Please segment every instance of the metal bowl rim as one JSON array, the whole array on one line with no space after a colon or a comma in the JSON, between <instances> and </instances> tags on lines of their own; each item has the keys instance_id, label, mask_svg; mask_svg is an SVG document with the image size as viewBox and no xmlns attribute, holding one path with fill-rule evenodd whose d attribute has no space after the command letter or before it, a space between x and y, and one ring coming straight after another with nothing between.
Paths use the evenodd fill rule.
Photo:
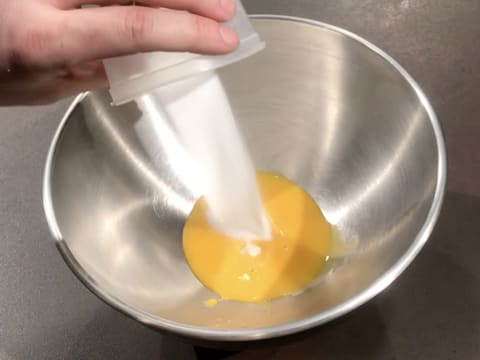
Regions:
<instances>
[{"instance_id":1,"label":"metal bowl rim","mask_svg":"<svg viewBox=\"0 0 480 360\"><path fill-rule=\"evenodd\" d=\"M51 186L52 168L58 142L69 118L74 109L84 98L89 92L83 93L76 97L66 112L59 125L54 136L48 152L45 166L43 184L43 206L49 229L55 240L57 248L65 261L72 271L87 288L106 303L126 315L148 326L177 334L185 337L210 341L229 342L241 342L268 339L288 335L313 328L337 318L351 311L367 302L385 289L404 271L417 255L429 238L438 219L442 205L446 186L447 164L445 143L440 124L434 110L420 87L407 71L389 55L379 48L363 38L347 30L321 22L297 17L267 14L250 15L252 19L291 21L315 26L341 34L363 45L386 61L395 68L413 89L427 113L435 135L438 154L437 180L434 197L425 222L411 245L399 260L378 279L364 290L341 304L322 312L304 319L268 327L230 330L224 329L210 329L182 324L151 315L143 311L130 306L103 290L100 286L75 259L62 235L57 222L51 196Z\"/></svg>"}]
</instances>

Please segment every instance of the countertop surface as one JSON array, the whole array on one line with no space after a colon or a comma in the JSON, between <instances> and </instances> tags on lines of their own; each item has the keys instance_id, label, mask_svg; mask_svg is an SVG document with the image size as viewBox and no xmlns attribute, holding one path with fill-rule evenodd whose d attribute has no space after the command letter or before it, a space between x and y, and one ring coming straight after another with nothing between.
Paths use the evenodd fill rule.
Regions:
<instances>
[{"instance_id":1,"label":"countertop surface","mask_svg":"<svg viewBox=\"0 0 480 360\"><path fill-rule=\"evenodd\" d=\"M448 188L439 222L427 245L407 271L383 293L353 313L308 335L300 340L224 356L229 359L408 359L463 360L480 359L480 195L480 0L366 0L362 1L342 0L245 0L244 4L250 13L284 14L315 19L348 29L366 38L386 51L400 62L422 86L439 116L446 138L449 164ZM56 127L68 105L68 100L46 107L0 108L0 360L41 359L179 359L213 358L212 354L196 353L192 346L149 329L116 312L92 295L70 272L57 252L44 219L41 195L43 168L48 147Z\"/></svg>"}]
</instances>

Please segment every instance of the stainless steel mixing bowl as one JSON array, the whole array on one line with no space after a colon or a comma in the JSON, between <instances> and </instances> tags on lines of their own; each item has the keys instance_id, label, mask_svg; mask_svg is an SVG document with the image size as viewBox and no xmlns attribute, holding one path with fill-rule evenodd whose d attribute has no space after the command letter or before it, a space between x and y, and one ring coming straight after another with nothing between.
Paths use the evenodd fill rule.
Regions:
<instances>
[{"instance_id":1,"label":"stainless steel mixing bowl","mask_svg":"<svg viewBox=\"0 0 480 360\"><path fill-rule=\"evenodd\" d=\"M432 108L416 83L393 59L368 42L346 31L317 22L284 17L260 16L252 21L267 44L266 50L250 59L223 69L220 74L235 114L258 168L282 173L308 190L323 210L328 220L338 226L345 238L357 237L359 245L355 253L319 280L316 285L299 295L272 301L268 306L225 301L212 308L205 307L202 302L213 296L192 275L183 257L181 237L182 226L197 196L196 179L191 174L171 129L153 95L145 96L136 102L119 107L111 107L108 92L104 91L83 94L76 99L62 121L53 141L46 165L44 188L44 202L47 220L60 251L69 266L86 286L113 307L145 324L189 337L215 341L243 341L271 338L304 330L329 321L358 307L386 288L412 261L429 237L440 210L446 179L446 154L439 124Z\"/></svg>"}]
</instances>

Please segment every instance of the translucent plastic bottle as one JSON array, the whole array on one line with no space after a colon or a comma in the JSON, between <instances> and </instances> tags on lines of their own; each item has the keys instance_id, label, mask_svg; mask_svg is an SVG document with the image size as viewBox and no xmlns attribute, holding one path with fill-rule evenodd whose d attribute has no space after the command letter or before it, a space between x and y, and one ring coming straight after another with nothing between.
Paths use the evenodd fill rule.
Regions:
<instances>
[{"instance_id":1,"label":"translucent plastic bottle","mask_svg":"<svg viewBox=\"0 0 480 360\"><path fill-rule=\"evenodd\" d=\"M159 52L141 53L133 55L113 58L104 61L105 68L110 85L110 91L114 105L124 103L161 86L227 65L243 59L263 49L264 45L252 26L240 1L236 0L236 15L226 24L237 32L240 42L238 49L232 53L220 56L207 56L184 52Z\"/></svg>"},{"instance_id":2,"label":"translucent plastic bottle","mask_svg":"<svg viewBox=\"0 0 480 360\"><path fill-rule=\"evenodd\" d=\"M271 236L270 226L263 208L257 186L254 168L247 149L237 127L228 99L221 82L214 70L218 68L241 60L256 53L265 47L252 26L241 3L237 0L236 5L236 16L226 24L237 32L240 42L239 47L232 53L220 56L207 56L183 52L161 52L145 53L110 59L104 62L110 85L110 91L114 106L133 100L147 102L162 110L158 115L156 121L162 121L161 113L165 114L177 131L178 137L196 172L195 179L202 184L200 191L205 196L209 209L209 219L212 227L233 238L245 240L244 251L252 256L258 255L261 249L251 241L256 240L269 240Z\"/></svg>"}]
</instances>

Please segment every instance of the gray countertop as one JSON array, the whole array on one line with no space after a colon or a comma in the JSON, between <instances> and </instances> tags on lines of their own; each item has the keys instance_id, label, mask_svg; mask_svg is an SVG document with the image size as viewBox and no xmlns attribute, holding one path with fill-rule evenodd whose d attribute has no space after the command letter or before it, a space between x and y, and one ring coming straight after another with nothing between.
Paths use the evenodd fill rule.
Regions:
<instances>
[{"instance_id":1,"label":"gray countertop","mask_svg":"<svg viewBox=\"0 0 480 360\"><path fill-rule=\"evenodd\" d=\"M449 160L448 190L440 220L428 244L407 271L387 290L371 302L335 323L324 326L300 340L232 355L228 359L382 359L463 359L480 359L480 158L480 0L367 0L363 1L341 0L244 0L249 13L273 13L312 18L348 29L365 37L388 52L408 70L425 90L438 114L446 136ZM64 101L47 107L15 108L0 108L0 360L43 359L196 359L193 347L153 331L117 313L88 292L67 268L55 248L44 219L41 197L43 166L50 139L69 102Z\"/></svg>"}]
</instances>

